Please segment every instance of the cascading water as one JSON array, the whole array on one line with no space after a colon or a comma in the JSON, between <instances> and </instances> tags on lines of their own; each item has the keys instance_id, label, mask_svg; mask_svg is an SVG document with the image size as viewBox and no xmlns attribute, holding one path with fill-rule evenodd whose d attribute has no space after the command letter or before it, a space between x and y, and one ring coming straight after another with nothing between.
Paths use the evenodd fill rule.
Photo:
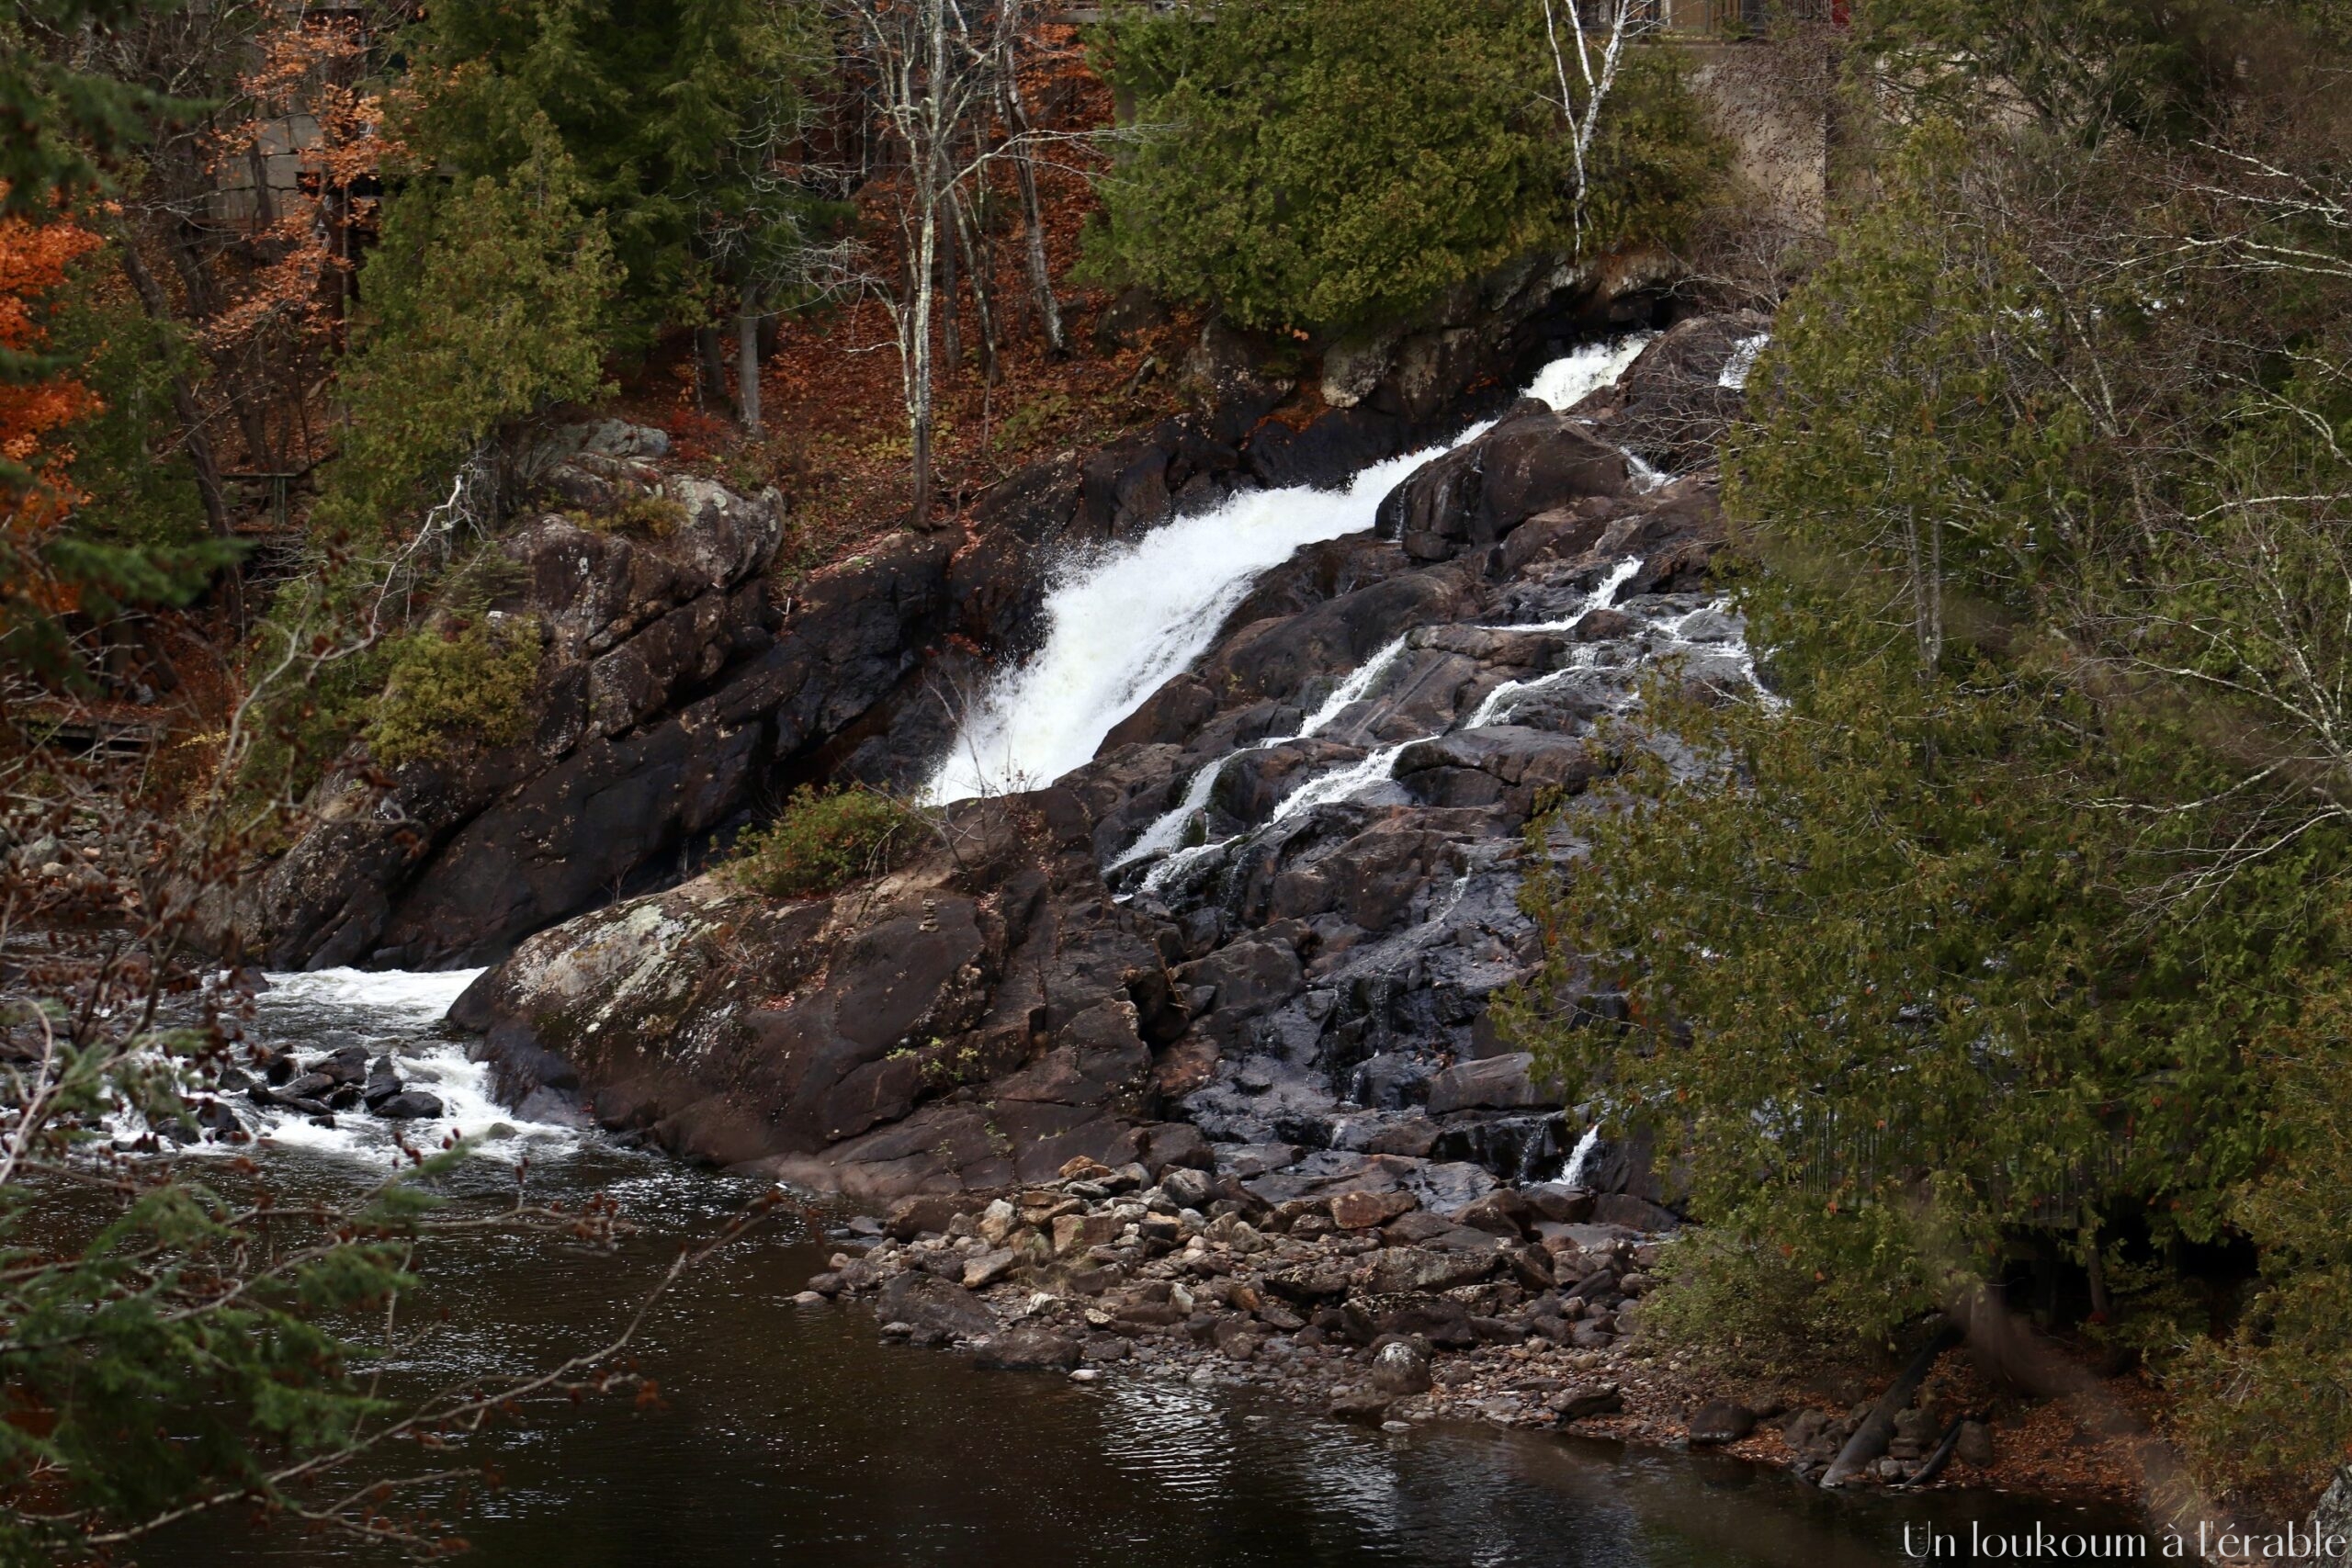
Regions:
<instances>
[{"instance_id":1,"label":"cascading water","mask_svg":"<svg viewBox=\"0 0 2352 1568\"><path fill-rule=\"evenodd\" d=\"M1562 1184L1571 1187L1579 1186L1597 1150L1600 1139L1600 1128L1597 1121L1581 1134L1565 1165L1559 1179Z\"/></svg>"},{"instance_id":2,"label":"cascading water","mask_svg":"<svg viewBox=\"0 0 2352 1568\"><path fill-rule=\"evenodd\" d=\"M1169 523L1134 544L1109 551L1070 572L1046 600L1046 639L1039 655L996 682L967 718L950 752L923 792L933 804L1042 785L1090 761L1105 735L1157 689L1206 650L1218 628L1260 576L1303 547L1369 529L1381 497L1443 448L1431 448L1375 464L1359 472L1344 489L1325 491L1305 487L1246 492L1216 509Z\"/></svg>"},{"instance_id":3,"label":"cascading water","mask_svg":"<svg viewBox=\"0 0 2352 1568\"><path fill-rule=\"evenodd\" d=\"M1106 735L1155 691L1206 650L1223 622L1261 574L1306 546L1370 529L1381 498L1424 463L1485 432L1482 423L1448 444L1371 465L1337 491L1300 487L1246 492L1213 510L1168 523L1139 540L1074 564L1046 601L1046 637L1038 655L993 683L962 724L955 744L922 792L927 802L940 803L1046 784L1090 761ZM1588 346L1544 367L1528 392L1563 410L1612 382L1651 340L1646 333Z\"/></svg>"}]
</instances>

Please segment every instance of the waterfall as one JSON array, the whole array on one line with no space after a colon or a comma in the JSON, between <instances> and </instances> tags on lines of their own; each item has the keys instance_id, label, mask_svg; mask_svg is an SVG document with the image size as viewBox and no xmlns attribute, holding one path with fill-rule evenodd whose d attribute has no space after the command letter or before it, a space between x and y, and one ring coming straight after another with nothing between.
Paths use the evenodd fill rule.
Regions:
<instances>
[{"instance_id":1,"label":"waterfall","mask_svg":"<svg viewBox=\"0 0 2352 1568\"><path fill-rule=\"evenodd\" d=\"M1419 467L1489 428L1481 423L1448 444L1370 465L1336 491L1300 487L1243 492L1213 510L1169 522L1138 540L1069 562L1045 603L1045 644L1035 659L998 678L963 717L955 744L922 794L932 804L1044 785L1091 760L1105 736L1165 682L1206 651L1222 624L1261 574L1306 546L1371 529L1380 499ZM1544 367L1530 386L1530 394L1563 410L1612 381L1649 341L1647 333L1586 346Z\"/></svg>"},{"instance_id":2,"label":"waterfall","mask_svg":"<svg viewBox=\"0 0 2352 1568\"><path fill-rule=\"evenodd\" d=\"M1575 1187L1578 1185L1594 1156L1600 1140L1600 1126L1597 1121L1582 1134L1564 1167L1559 1180L1565 1186Z\"/></svg>"}]
</instances>

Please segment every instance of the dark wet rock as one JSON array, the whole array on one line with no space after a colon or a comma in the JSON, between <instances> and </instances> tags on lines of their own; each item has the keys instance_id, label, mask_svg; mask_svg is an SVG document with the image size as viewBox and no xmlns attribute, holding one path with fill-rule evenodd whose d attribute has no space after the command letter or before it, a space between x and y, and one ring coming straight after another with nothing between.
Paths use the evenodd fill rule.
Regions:
<instances>
[{"instance_id":1,"label":"dark wet rock","mask_svg":"<svg viewBox=\"0 0 2352 1568\"><path fill-rule=\"evenodd\" d=\"M1013 1371L1068 1371L1078 1365L1081 1358L1081 1346L1076 1339L1036 1326L1020 1326L994 1332L975 1352L975 1364L985 1369Z\"/></svg>"},{"instance_id":2,"label":"dark wet rock","mask_svg":"<svg viewBox=\"0 0 2352 1568\"><path fill-rule=\"evenodd\" d=\"M388 1098L379 1104L368 1108L377 1115L389 1120L429 1120L440 1118L444 1113L444 1103L433 1094L416 1090L406 1090Z\"/></svg>"},{"instance_id":3,"label":"dark wet rock","mask_svg":"<svg viewBox=\"0 0 2352 1568\"><path fill-rule=\"evenodd\" d=\"M403 1092L405 1086L394 1069L390 1056L379 1057L370 1067L362 1094L363 1103L370 1112L378 1111L382 1105Z\"/></svg>"},{"instance_id":4,"label":"dark wet rock","mask_svg":"<svg viewBox=\"0 0 2352 1568\"><path fill-rule=\"evenodd\" d=\"M1630 480L1624 454L1592 434L1585 424L1537 404L1521 405L1483 436L1425 465L1381 502L1376 525L1382 536L1396 538L1409 558L1435 562L1494 544L1532 516L1583 497L1606 498L1621 495Z\"/></svg>"},{"instance_id":5,"label":"dark wet rock","mask_svg":"<svg viewBox=\"0 0 2352 1568\"><path fill-rule=\"evenodd\" d=\"M1621 1413L1625 1407L1622 1390L1616 1383L1603 1383L1599 1385L1569 1391L1555 1397L1551 1406L1559 1422L1566 1423L1595 1416Z\"/></svg>"},{"instance_id":6,"label":"dark wet rock","mask_svg":"<svg viewBox=\"0 0 2352 1568\"><path fill-rule=\"evenodd\" d=\"M1432 1385L1428 1354L1407 1339L1398 1338L1385 1344L1374 1357L1370 1376L1373 1386L1392 1400L1425 1392Z\"/></svg>"},{"instance_id":7,"label":"dark wet rock","mask_svg":"<svg viewBox=\"0 0 2352 1568\"><path fill-rule=\"evenodd\" d=\"M1689 1441L1694 1445L1718 1445L1736 1442L1747 1437L1756 1425L1758 1416L1745 1405L1731 1400L1716 1400L1709 1402L1691 1414L1687 1422Z\"/></svg>"},{"instance_id":8,"label":"dark wet rock","mask_svg":"<svg viewBox=\"0 0 2352 1568\"><path fill-rule=\"evenodd\" d=\"M910 1271L894 1276L883 1288L875 1306L877 1318L884 1323L902 1323L920 1332L927 1331L945 1337L977 1339L991 1336L995 1327L994 1317L978 1299L959 1284L922 1272Z\"/></svg>"},{"instance_id":9,"label":"dark wet rock","mask_svg":"<svg viewBox=\"0 0 2352 1568\"><path fill-rule=\"evenodd\" d=\"M1475 1108L1504 1109L1557 1105L1560 1101L1555 1086L1535 1084L1531 1076L1532 1058L1529 1053L1517 1053L1483 1060L1462 1063L1435 1075L1429 1082L1427 1105L1431 1115Z\"/></svg>"}]
</instances>

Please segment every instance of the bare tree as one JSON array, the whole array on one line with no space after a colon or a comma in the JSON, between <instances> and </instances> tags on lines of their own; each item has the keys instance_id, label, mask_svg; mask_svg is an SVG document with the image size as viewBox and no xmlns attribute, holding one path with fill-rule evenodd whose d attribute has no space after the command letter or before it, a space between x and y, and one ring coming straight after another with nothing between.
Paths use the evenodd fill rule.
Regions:
<instances>
[{"instance_id":1,"label":"bare tree","mask_svg":"<svg viewBox=\"0 0 2352 1568\"><path fill-rule=\"evenodd\" d=\"M869 107L894 154L888 174L887 209L898 240L897 277L875 288L894 325L911 446L911 522L926 526L933 501L934 317L938 314L943 227L953 225L956 196L991 154L966 152L971 125L998 100L1005 12L949 0L842 0L870 96Z\"/></svg>"},{"instance_id":2,"label":"bare tree","mask_svg":"<svg viewBox=\"0 0 2352 1568\"><path fill-rule=\"evenodd\" d=\"M1006 23L1000 28L998 81L1001 96L1001 114L1012 139L1010 153L1023 205L1027 267L1032 297L1049 351L1057 356L1067 355L1070 344L1051 279L1043 214L1033 152L1034 130L1020 88L1015 49L1020 31L1017 0L1006 0Z\"/></svg>"},{"instance_id":3,"label":"bare tree","mask_svg":"<svg viewBox=\"0 0 2352 1568\"><path fill-rule=\"evenodd\" d=\"M1554 0L1543 0L1547 39L1559 94L1559 107L1569 126L1573 170L1571 201L1574 255L1582 259L1589 202L1589 152L1622 62L1637 0L1590 0L1600 13L1589 29L1604 35L1597 63L1578 0L1571 0L1568 31L1573 41L1584 98L1580 106L1569 79Z\"/></svg>"}]
</instances>

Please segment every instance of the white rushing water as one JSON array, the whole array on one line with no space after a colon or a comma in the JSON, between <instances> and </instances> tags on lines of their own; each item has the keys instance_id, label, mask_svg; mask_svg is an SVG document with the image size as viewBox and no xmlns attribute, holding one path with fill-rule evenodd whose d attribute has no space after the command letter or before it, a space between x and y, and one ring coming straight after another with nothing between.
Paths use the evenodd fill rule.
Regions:
<instances>
[{"instance_id":1,"label":"white rushing water","mask_svg":"<svg viewBox=\"0 0 2352 1568\"><path fill-rule=\"evenodd\" d=\"M254 1035L272 1046L291 1050L305 1065L342 1046L365 1045L371 1058L387 1055L406 1088L432 1095L443 1107L439 1117L390 1122L357 1109L336 1112L327 1127L297 1110L256 1105L242 1094L223 1097L254 1139L250 1145L208 1138L184 1146L186 1153L229 1153L261 1145L299 1150L330 1158L388 1167L400 1159L401 1145L429 1152L459 1136L475 1138L479 1155L512 1163L526 1156L540 1162L578 1146L582 1134L575 1127L528 1121L498 1104L491 1093L488 1066L469 1060L462 1043L446 1033L441 1022L454 1000L482 970L423 973L330 968L312 972L275 974L254 1001ZM148 1130L135 1112L124 1111L109 1121L119 1142L136 1142Z\"/></svg>"},{"instance_id":2,"label":"white rushing water","mask_svg":"<svg viewBox=\"0 0 2352 1568\"><path fill-rule=\"evenodd\" d=\"M1336 491L1300 487L1245 492L1214 510L1169 522L1140 539L1073 564L1046 600L1046 642L1035 659L1000 678L966 716L952 750L922 794L933 804L1045 784L1090 761L1110 730L1208 649L1221 625L1261 575L1306 546L1369 530L1381 498L1422 464L1484 432L1482 423L1448 444L1373 464ZM1588 345L1542 369L1529 393L1564 410L1612 381L1651 339L1637 333L1613 343Z\"/></svg>"},{"instance_id":3,"label":"white rushing water","mask_svg":"<svg viewBox=\"0 0 2352 1568\"><path fill-rule=\"evenodd\" d=\"M1587 1167L1594 1156L1600 1140L1600 1124L1597 1121L1584 1131L1565 1164L1559 1179L1565 1186L1577 1187L1584 1178Z\"/></svg>"}]
</instances>

